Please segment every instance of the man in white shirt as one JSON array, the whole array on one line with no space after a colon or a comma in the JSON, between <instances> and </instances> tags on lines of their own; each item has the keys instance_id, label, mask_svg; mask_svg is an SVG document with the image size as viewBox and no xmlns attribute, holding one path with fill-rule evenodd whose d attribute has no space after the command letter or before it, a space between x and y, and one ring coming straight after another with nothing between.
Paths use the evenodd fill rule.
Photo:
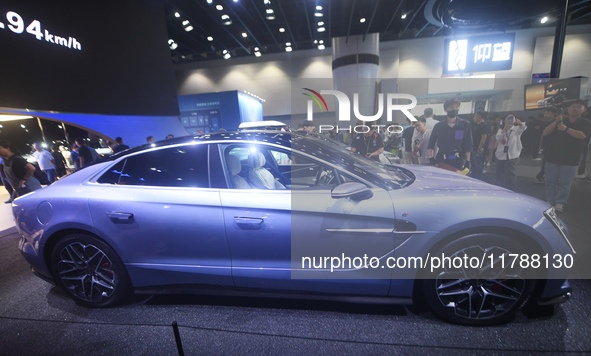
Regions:
<instances>
[{"instance_id":1,"label":"man in white shirt","mask_svg":"<svg viewBox=\"0 0 591 356\"><path fill-rule=\"evenodd\" d=\"M428 145L431 133L431 129L428 125L425 117L420 117L417 122L415 126L413 145L413 154L415 157L418 164L429 165L430 161L428 154Z\"/></svg>"},{"instance_id":2,"label":"man in white shirt","mask_svg":"<svg viewBox=\"0 0 591 356\"><path fill-rule=\"evenodd\" d=\"M46 174L48 179L51 184L56 180L56 176L55 161L52 154L48 151L44 150L40 143L35 143L34 147L36 151L32 154L39 165L40 169Z\"/></svg>"},{"instance_id":3,"label":"man in white shirt","mask_svg":"<svg viewBox=\"0 0 591 356\"><path fill-rule=\"evenodd\" d=\"M424 111L424 115L426 126L428 132L431 132L433 128L438 121L433 118L433 109L431 108L426 108ZM416 129L415 131L412 138L412 142L415 142L418 138L419 140L418 134ZM434 155L438 154L437 153L437 149L435 149ZM427 138L427 142L428 144L428 140Z\"/></svg>"}]
</instances>

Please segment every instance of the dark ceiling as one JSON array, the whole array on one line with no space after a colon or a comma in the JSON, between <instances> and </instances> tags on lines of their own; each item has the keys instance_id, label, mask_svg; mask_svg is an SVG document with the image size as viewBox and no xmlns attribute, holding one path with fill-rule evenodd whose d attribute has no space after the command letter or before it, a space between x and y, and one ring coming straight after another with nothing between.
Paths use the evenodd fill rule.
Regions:
<instances>
[{"instance_id":1,"label":"dark ceiling","mask_svg":"<svg viewBox=\"0 0 591 356\"><path fill-rule=\"evenodd\" d=\"M382 41L449 35L471 32L506 31L536 27L556 27L558 18L565 8L565 0L358 0L164 0L171 55L175 63L252 56L283 52L289 47L294 51L318 48L330 48L330 38L379 33ZM591 0L568 0L568 25L591 23ZM548 16L548 21L542 24L539 19Z\"/></svg>"}]
</instances>

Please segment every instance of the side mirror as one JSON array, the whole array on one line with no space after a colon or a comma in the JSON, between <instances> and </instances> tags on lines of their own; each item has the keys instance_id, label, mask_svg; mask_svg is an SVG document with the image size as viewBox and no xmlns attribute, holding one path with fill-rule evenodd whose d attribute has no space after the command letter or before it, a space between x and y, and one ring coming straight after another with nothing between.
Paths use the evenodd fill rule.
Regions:
<instances>
[{"instance_id":1,"label":"side mirror","mask_svg":"<svg viewBox=\"0 0 591 356\"><path fill-rule=\"evenodd\" d=\"M369 199L373 197L373 193L370 188L369 188L363 184L355 182L346 182L334 188L331 192L331 197L335 199L348 198L355 201L360 201Z\"/></svg>"}]
</instances>

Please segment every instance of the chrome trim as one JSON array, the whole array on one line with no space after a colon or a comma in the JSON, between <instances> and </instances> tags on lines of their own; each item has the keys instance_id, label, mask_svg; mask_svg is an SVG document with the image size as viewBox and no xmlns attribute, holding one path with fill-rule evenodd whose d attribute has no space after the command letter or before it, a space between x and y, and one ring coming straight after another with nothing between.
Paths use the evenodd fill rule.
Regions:
<instances>
[{"instance_id":1,"label":"chrome trim","mask_svg":"<svg viewBox=\"0 0 591 356\"><path fill-rule=\"evenodd\" d=\"M550 208L543 212L543 214L559 232L562 236L570 248L573 253L576 254L576 252L573 246L566 235L565 230L564 232L564 227L560 221L554 209L554 207L550 207Z\"/></svg>"},{"instance_id":2,"label":"chrome trim","mask_svg":"<svg viewBox=\"0 0 591 356\"><path fill-rule=\"evenodd\" d=\"M358 233L381 234L423 234L427 231L399 231L387 228L383 229L377 228L357 229L349 228L345 228L341 229L337 228L328 228L324 230L328 232L349 233Z\"/></svg>"}]
</instances>

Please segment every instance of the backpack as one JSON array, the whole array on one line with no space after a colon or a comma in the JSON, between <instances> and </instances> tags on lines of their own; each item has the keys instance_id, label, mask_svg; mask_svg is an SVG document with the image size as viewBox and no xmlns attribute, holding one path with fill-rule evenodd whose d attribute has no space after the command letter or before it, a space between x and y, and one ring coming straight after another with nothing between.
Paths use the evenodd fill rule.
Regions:
<instances>
[{"instance_id":1,"label":"backpack","mask_svg":"<svg viewBox=\"0 0 591 356\"><path fill-rule=\"evenodd\" d=\"M31 164L35 167L35 173L34 171L33 177L34 177L39 181L41 185L49 185L51 184L45 172L42 171L39 166L37 162Z\"/></svg>"}]
</instances>

